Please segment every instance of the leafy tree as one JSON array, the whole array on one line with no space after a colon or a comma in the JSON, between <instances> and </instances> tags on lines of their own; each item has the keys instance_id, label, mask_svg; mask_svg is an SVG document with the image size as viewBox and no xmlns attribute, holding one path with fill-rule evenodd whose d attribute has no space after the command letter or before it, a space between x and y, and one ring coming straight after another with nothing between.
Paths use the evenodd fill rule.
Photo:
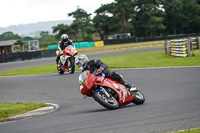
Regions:
<instances>
[{"instance_id":1,"label":"leafy tree","mask_svg":"<svg viewBox=\"0 0 200 133\"><path fill-rule=\"evenodd\" d=\"M136 14L135 26L136 28L136 34L139 36L150 36L152 37L158 35L165 29L165 27L163 23L165 13L161 6L162 5L162 1L160 0L138 0L136 4L137 4L136 8L135 9L137 13Z\"/></svg>"},{"instance_id":2,"label":"leafy tree","mask_svg":"<svg viewBox=\"0 0 200 133\"><path fill-rule=\"evenodd\" d=\"M134 2L131 0L115 0L113 11L113 18L112 22L116 23L113 26L112 24L112 29L115 29L116 32L121 33L129 33L133 31L133 27L134 27L132 23L131 23L133 15L134 17L135 12L133 6L134 8Z\"/></svg>"},{"instance_id":3,"label":"leafy tree","mask_svg":"<svg viewBox=\"0 0 200 133\"><path fill-rule=\"evenodd\" d=\"M49 31L44 31L40 32L40 37L43 38L49 35Z\"/></svg>"},{"instance_id":4,"label":"leafy tree","mask_svg":"<svg viewBox=\"0 0 200 133\"><path fill-rule=\"evenodd\" d=\"M79 31L79 25L76 23L72 23L69 28L68 34L72 34L75 41L77 42L77 35Z\"/></svg>"},{"instance_id":5,"label":"leafy tree","mask_svg":"<svg viewBox=\"0 0 200 133\"><path fill-rule=\"evenodd\" d=\"M56 36L57 39L61 39L60 38L62 34L66 34L70 29L70 26L69 25L59 24L56 26L52 27L53 29L53 33L59 32L58 33Z\"/></svg>"},{"instance_id":6,"label":"leafy tree","mask_svg":"<svg viewBox=\"0 0 200 133\"><path fill-rule=\"evenodd\" d=\"M189 0L191 1L185 0L165 0L164 3L164 8L167 15L164 22L167 27L167 31L165 31L169 34L181 34L186 33L199 32L200 30L200 4L199 0Z\"/></svg>"},{"instance_id":7,"label":"leafy tree","mask_svg":"<svg viewBox=\"0 0 200 133\"><path fill-rule=\"evenodd\" d=\"M89 14L84 10L78 7L76 11L69 13L68 16L72 16L74 19L75 17L75 19L72 24L71 29L73 29L74 37L76 38L74 31L75 32L79 30L81 31L82 36L83 40L89 40L87 39L85 34L89 34L86 36L90 36L90 34L94 32L93 23L92 25L91 20L90 18L91 14Z\"/></svg>"},{"instance_id":8,"label":"leafy tree","mask_svg":"<svg viewBox=\"0 0 200 133\"><path fill-rule=\"evenodd\" d=\"M116 1L110 4L103 5L94 12L98 15L96 15L93 20L95 27L100 32L101 36L101 37L106 34L126 33L130 33L135 34L138 36L155 36L160 34L165 28L163 24L164 17L165 13L164 12L161 8L160 5L162 4L160 0L150 0L152 1L146 0L114 0Z\"/></svg>"},{"instance_id":9,"label":"leafy tree","mask_svg":"<svg viewBox=\"0 0 200 133\"><path fill-rule=\"evenodd\" d=\"M24 39L22 40L26 41L33 40L33 38L28 36L22 38Z\"/></svg>"},{"instance_id":10,"label":"leafy tree","mask_svg":"<svg viewBox=\"0 0 200 133\"><path fill-rule=\"evenodd\" d=\"M183 16L183 21L184 23L182 29L182 33L192 33L199 32L200 30L200 4L198 4L198 0L193 0L187 1L189 0L183 0L183 8L182 12L184 17Z\"/></svg>"},{"instance_id":11,"label":"leafy tree","mask_svg":"<svg viewBox=\"0 0 200 133\"><path fill-rule=\"evenodd\" d=\"M131 22L134 20L132 19L135 13L133 6L134 6L134 2L131 0L115 0L115 2L108 4L103 5L95 11L96 15L93 20L95 27L100 34L102 39L103 35L113 34L120 33L133 33L134 26Z\"/></svg>"},{"instance_id":12,"label":"leafy tree","mask_svg":"<svg viewBox=\"0 0 200 133\"><path fill-rule=\"evenodd\" d=\"M96 33L94 31L100 35L102 40L104 35L114 34L121 33L130 33L134 36L139 37L152 37L162 35L176 34L191 33L200 32L200 0L116 0L109 4L102 4L99 8L95 10L96 16L91 20L90 15L84 10L78 7L75 11L68 14L68 16L72 16L75 19L71 25L67 26L63 24L53 27L54 33L58 31L58 37L60 37L60 34L65 33L71 34L76 41L92 40L92 33Z\"/></svg>"},{"instance_id":13,"label":"leafy tree","mask_svg":"<svg viewBox=\"0 0 200 133\"><path fill-rule=\"evenodd\" d=\"M68 16L71 16L76 19L86 20L90 20L90 18L91 14L89 14L84 10L78 7L77 6L77 10L68 14Z\"/></svg>"},{"instance_id":14,"label":"leafy tree","mask_svg":"<svg viewBox=\"0 0 200 133\"><path fill-rule=\"evenodd\" d=\"M23 39L17 34L15 34L10 31L8 32L6 32L0 35L0 41L11 40L18 40L22 41Z\"/></svg>"},{"instance_id":15,"label":"leafy tree","mask_svg":"<svg viewBox=\"0 0 200 133\"><path fill-rule=\"evenodd\" d=\"M178 31L180 34L180 29L182 29L183 23L184 23L182 19L183 19L184 16L183 16L182 12L183 8L183 4L185 4L181 1L183 0L171 0L167 1L167 0L164 2L164 7L167 14L166 18L165 19L165 25L167 26L167 30L169 33L169 34L171 33L176 34Z\"/></svg>"},{"instance_id":16,"label":"leafy tree","mask_svg":"<svg viewBox=\"0 0 200 133\"><path fill-rule=\"evenodd\" d=\"M113 33L111 27L113 23L112 21L113 13L114 3L110 3L112 4L108 4L100 5L102 6L95 11L96 15L93 19L94 26L96 30L100 35L103 40L103 35L107 35Z\"/></svg>"}]
</instances>

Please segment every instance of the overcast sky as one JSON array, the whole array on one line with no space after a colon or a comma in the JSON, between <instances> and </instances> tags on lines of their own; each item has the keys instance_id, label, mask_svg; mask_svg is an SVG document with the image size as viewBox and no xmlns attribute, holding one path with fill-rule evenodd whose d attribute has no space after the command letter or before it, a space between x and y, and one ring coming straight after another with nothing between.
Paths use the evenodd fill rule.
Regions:
<instances>
[{"instance_id":1,"label":"overcast sky","mask_svg":"<svg viewBox=\"0 0 200 133\"><path fill-rule=\"evenodd\" d=\"M100 4L107 4L115 1L113 0L0 0L0 27L6 27L10 25L15 25L40 22L46 21L63 20L72 20L67 14L76 10L78 6L83 9L88 13L92 13L102 5Z\"/></svg>"}]
</instances>

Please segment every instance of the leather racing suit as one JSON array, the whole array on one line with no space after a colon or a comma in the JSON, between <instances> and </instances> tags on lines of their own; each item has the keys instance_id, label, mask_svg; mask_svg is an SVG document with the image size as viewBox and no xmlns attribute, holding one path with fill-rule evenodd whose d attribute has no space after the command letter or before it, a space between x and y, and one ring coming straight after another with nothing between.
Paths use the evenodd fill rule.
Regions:
<instances>
[{"instance_id":1,"label":"leather racing suit","mask_svg":"<svg viewBox=\"0 0 200 133\"><path fill-rule=\"evenodd\" d=\"M106 75L106 77L116 81L122 84L129 90L133 85L130 84L124 80L122 75L110 69L106 69L108 68L108 65L102 62L100 59L96 58L94 59L89 61L86 66L82 71L82 72L87 70L91 71L89 72L95 74L94 71L95 73L97 69L103 68L105 70L101 71Z\"/></svg>"}]
</instances>

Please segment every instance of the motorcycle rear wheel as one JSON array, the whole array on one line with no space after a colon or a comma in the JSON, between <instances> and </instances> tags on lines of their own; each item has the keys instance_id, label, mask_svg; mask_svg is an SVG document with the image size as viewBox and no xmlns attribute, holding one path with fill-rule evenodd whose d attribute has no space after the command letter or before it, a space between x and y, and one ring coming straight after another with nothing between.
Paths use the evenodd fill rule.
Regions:
<instances>
[{"instance_id":1,"label":"motorcycle rear wheel","mask_svg":"<svg viewBox=\"0 0 200 133\"><path fill-rule=\"evenodd\" d=\"M143 104L145 102L145 98L143 94L139 89L137 92L134 92L134 98L132 102L137 105Z\"/></svg>"},{"instance_id":2,"label":"motorcycle rear wheel","mask_svg":"<svg viewBox=\"0 0 200 133\"><path fill-rule=\"evenodd\" d=\"M107 97L105 93L101 91L97 91L93 96L96 101L103 106L108 109L113 110L118 108L119 106L119 105L116 99L112 97Z\"/></svg>"}]
</instances>

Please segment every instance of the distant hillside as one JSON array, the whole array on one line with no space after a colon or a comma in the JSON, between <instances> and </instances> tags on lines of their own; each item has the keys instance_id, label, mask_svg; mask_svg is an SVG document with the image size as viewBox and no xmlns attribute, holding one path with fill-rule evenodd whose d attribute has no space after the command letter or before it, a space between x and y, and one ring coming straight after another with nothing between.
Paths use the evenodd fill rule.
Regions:
<instances>
[{"instance_id":1,"label":"distant hillside","mask_svg":"<svg viewBox=\"0 0 200 133\"><path fill-rule=\"evenodd\" d=\"M59 24L63 24L61 23L69 25L72 23L72 20L62 20L60 21L49 21L43 22L33 23L27 24L13 25L5 28L1 28L0 26L0 34L4 33L5 32L10 31L21 36L24 35L30 35L28 34L33 33L43 31L50 31L51 33L52 29L51 27L56 26Z\"/></svg>"}]
</instances>

